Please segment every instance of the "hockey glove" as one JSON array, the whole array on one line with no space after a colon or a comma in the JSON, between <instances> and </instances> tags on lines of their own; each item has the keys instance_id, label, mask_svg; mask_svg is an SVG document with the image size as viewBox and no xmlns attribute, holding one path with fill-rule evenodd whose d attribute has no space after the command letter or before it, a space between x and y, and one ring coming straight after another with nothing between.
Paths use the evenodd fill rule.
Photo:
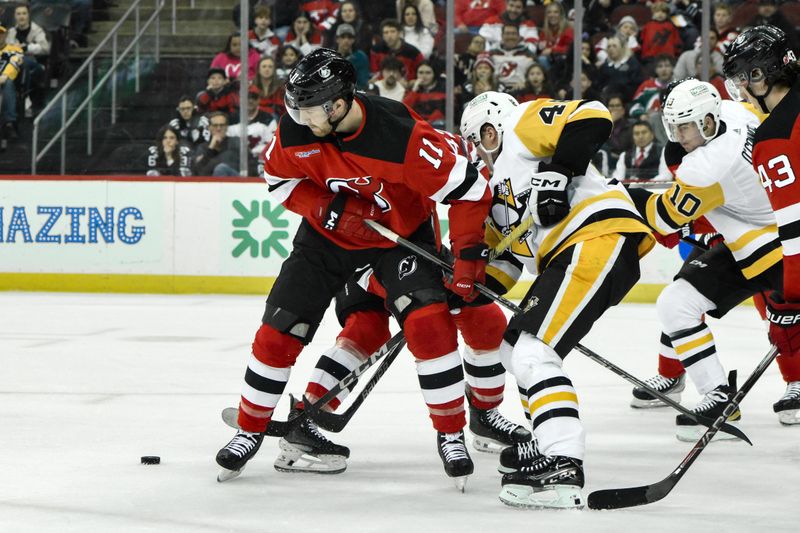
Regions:
<instances>
[{"instance_id":1,"label":"hockey glove","mask_svg":"<svg viewBox=\"0 0 800 533\"><path fill-rule=\"evenodd\" d=\"M784 356L796 356L800 351L800 303L790 302L785 302L781 293L777 291L772 291L765 300L766 304L766 316L769 322L769 337L772 343L776 345L780 354Z\"/></svg>"},{"instance_id":2,"label":"hockey glove","mask_svg":"<svg viewBox=\"0 0 800 533\"><path fill-rule=\"evenodd\" d=\"M463 298L465 302L470 302L476 298L479 292L474 288L475 283L485 283L485 269L488 256L488 247L482 242L477 242L473 239L465 238L452 242L452 248L455 258L452 278L445 277L445 286L454 293Z\"/></svg>"},{"instance_id":3,"label":"hockey glove","mask_svg":"<svg viewBox=\"0 0 800 533\"><path fill-rule=\"evenodd\" d=\"M538 171L532 175L531 182L532 188L537 194L530 197L536 199L536 205L531 207L535 222L542 227L548 227L557 224L569 214L570 208L567 188L571 180L571 173L568 169L555 164L543 162L539 164Z\"/></svg>"},{"instance_id":4,"label":"hockey glove","mask_svg":"<svg viewBox=\"0 0 800 533\"><path fill-rule=\"evenodd\" d=\"M385 242L385 238L364 224L364 220L378 220L383 213L377 205L365 201L358 197L338 192L328 204L321 202L317 211L317 215L322 224L324 229L366 241L377 242Z\"/></svg>"}]
</instances>

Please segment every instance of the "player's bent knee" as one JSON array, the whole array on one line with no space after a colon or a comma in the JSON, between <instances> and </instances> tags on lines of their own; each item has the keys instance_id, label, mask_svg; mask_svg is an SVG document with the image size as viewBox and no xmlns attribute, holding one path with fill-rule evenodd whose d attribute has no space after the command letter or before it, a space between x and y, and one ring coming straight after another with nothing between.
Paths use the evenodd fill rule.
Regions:
<instances>
[{"instance_id":1,"label":"player's bent knee","mask_svg":"<svg viewBox=\"0 0 800 533\"><path fill-rule=\"evenodd\" d=\"M388 313L386 311L370 310L363 310L349 314L345 321L345 325L338 337L339 340L346 339L355 345L355 347L365 355L370 355L376 351L389 340L390 336Z\"/></svg>"},{"instance_id":2,"label":"player's bent knee","mask_svg":"<svg viewBox=\"0 0 800 533\"><path fill-rule=\"evenodd\" d=\"M713 303L697 291L697 289L684 279L677 279L663 289L657 300L656 309L663 328L667 334L696 326L702 321L703 314L715 308Z\"/></svg>"},{"instance_id":3,"label":"player's bent knee","mask_svg":"<svg viewBox=\"0 0 800 533\"><path fill-rule=\"evenodd\" d=\"M563 363L562 359L554 349L536 337L528 333L523 332L514 346L511 358L511 364L517 373L529 368L535 369L547 365L551 365L561 367Z\"/></svg>"},{"instance_id":4,"label":"player's bent knee","mask_svg":"<svg viewBox=\"0 0 800 533\"><path fill-rule=\"evenodd\" d=\"M474 350L496 350L500 345L508 322L503 312L496 303L475 307L463 307L459 313L454 316L455 322L467 345Z\"/></svg>"},{"instance_id":5,"label":"player's bent knee","mask_svg":"<svg viewBox=\"0 0 800 533\"><path fill-rule=\"evenodd\" d=\"M257 360L269 366L277 368L284 368L293 366L298 356L303 348L303 344L295 336L280 332L267 324L262 324L256 334L252 347L253 353Z\"/></svg>"},{"instance_id":6,"label":"player's bent knee","mask_svg":"<svg viewBox=\"0 0 800 533\"><path fill-rule=\"evenodd\" d=\"M447 304L442 302L433 304L411 311L406 317L403 327L409 349L416 358L421 360L434 359L457 350L457 332L455 324L449 312Z\"/></svg>"}]
</instances>

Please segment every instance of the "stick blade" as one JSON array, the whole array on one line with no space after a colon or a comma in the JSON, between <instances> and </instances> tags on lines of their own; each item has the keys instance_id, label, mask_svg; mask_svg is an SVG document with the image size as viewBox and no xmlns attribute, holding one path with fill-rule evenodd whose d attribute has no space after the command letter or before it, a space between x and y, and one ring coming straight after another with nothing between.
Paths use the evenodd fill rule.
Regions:
<instances>
[{"instance_id":1,"label":"stick blade","mask_svg":"<svg viewBox=\"0 0 800 533\"><path fill-rule=\"evenodd\" d=\"M311 402L304 396L303 400L307 416L311 419L321 428L325 430L337 433L342 431L348 420L344 417L331 412L321 410L321 409L315 405L319 402Z\"/></svg>"},{"instance_id":2,"label":"stick blade","mask_svg":"<svg viewBox=\"0 0 800 533\"><path fill-rule=\"evenodd\" d=\"M651 485L616 489L607 489L595 491L589 494L587 504L590 509L599 510L605 510L618 509L646 505L661 500L671 491L675 484L671 476L666 479Z\"/></svg>"}]
</instances>

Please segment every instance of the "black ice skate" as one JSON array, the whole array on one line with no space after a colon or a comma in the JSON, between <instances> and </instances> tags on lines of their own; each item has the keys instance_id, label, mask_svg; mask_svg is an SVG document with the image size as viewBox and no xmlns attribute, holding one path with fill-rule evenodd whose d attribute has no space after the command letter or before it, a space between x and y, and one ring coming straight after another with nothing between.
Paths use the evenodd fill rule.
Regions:
<instances>
[{"instance_id":1,"label":"black ice skate","mask_svg":"<svg viewBox=\"0 0 800 533\"><path fill-rule=\"evenodd\" d=\"M523 468L516 472L505 474L502 479L502 488L499 497L502 502L510 506L534 509L548 508L563 509L583 508L581 490L584 485L584 475L581 460L563 456L546 456L542 455L532 464Z\"/></svg>"},{"instance_id":2,"label":"black ice skate","mask_svg":"<svg viewBox=\"0 0 800 533\"><path fill-rule=\"evenodd\" d=\"M247 463L256 453L261 445L264 435L261 433L249 433L238 429L236 434L230 442L217 453L216 460L217 464L222 467L217 477L218 482L223 482L237 477L242 471Z\"/></svg>"},{"instance_id":3,"label":"black ice skate","mask_svg":"<svg viewBox=\"0 0 800 533\"><path fill-rule=\"evenodd\" d=\"M500 453L505 448L515 444L530 441L532 437L531 433L522 426L507 419L496 408L488 409L479 409L473 406L469 392L467 396L469 404L470 420L469 429L473 436L473 446L476 450L489 453Z\"/></svg>"},{"instance_id":4,"label":"black ice skate","mask_svg":"<svg viewBox=\"0 0 800 533\"><path fill-rule=\"evenodd\" d=\"M728 401L736 393L736 371L731 371L728 385L721 385L708 392L692 411L697 414L713 420L722 415ZM680 413L676 418L677 429L676 434L678 440L689 442L698 441L708 428ZM741 412L738 408L727 418L727 422L738 427L738 422L741 418ZM717 432L713 440L725 440L738 439L738 437L722 432Z\"/></svg>"},{"instance_id":5,"label":"black ice skate","mask_svg":"<svg viewBox=\"0 0 800 533\"><path fill-rule=\"evenodd\" d=\"M499 472L505 474L519 471L520 469L531 466L541 455L537 448L535 441L526 441L528 442L518 443L512 446L503 449L500 455L500 465L497 467Z\"/></svg>"},{"instance_id":6,"label":"black ice skate","mask_svg":"<svg viewBox=\"0 0 800 533\"><path fill-rule=\"evenodd\" d=\"M773 406L774 413L777 413L780 423L786 425L791 425L800 424L800 381L788 382L784 396L777 402Z\"/></svg>"},{"instance_id":7,"label":"black ice skate","mask_svg":"<svg viewBox=\"0 0 800 533\"><path fill-rule=\"evenodd\" d=\"M283 472L297 473L299 472L325 474L337 474L345 471L347 466L346 459L350 456L350 451L347 447L333 443L320 432L317 425L309 418L303 417L302 421L296 425L279 441L280 453L274 463L274 469ZM289 415L290 421L300 414L299 402L290 396L292 408Z\"/></svg>"},{"instance_id":8,"label":"black ice skate","mask_svg":"<svg viewBox=\"0 0 800 533\"><path fill-rule=\"evenodd\" d=\"M644 383L649 387L665 395L676 402L680 403L681 393L685 387L685 374L675 378L668 378L658 374L644 381ZM647 392L645 388L635 387L632 392L633 398L630 405L634 408L651 408L668 406L663 401Z\"/></svg>"},{"instance_id":9,"label":"black ice skate","mask_svg":"<svg viewBox=\"0 0 800 533\"><path fill-rule=\"evenodd\" d=\"M442 460L445 472L449 477L453 478L457 488L463 493L468 476L472 474L474 470L474 466L467 450L463 430L456 433L437 433L437 441L439 454Z\"/></svg>"}]
</instances>

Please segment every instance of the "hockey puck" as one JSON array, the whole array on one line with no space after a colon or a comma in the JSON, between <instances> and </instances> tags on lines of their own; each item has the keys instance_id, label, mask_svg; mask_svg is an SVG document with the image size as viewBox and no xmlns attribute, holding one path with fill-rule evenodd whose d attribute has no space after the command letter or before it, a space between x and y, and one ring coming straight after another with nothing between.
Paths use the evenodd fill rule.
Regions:
<instances>
[{"instance_id":1,"label":"hockey puck","mask_svg":"<svg viewBox=\"0 0 800 533\"><path fill-rule=\"evenodd\" d=\"M160 457L158 456L142 456L141 459L141 464L148 465L153 465L160 464Z\"/></svg>"}]
</instances>

